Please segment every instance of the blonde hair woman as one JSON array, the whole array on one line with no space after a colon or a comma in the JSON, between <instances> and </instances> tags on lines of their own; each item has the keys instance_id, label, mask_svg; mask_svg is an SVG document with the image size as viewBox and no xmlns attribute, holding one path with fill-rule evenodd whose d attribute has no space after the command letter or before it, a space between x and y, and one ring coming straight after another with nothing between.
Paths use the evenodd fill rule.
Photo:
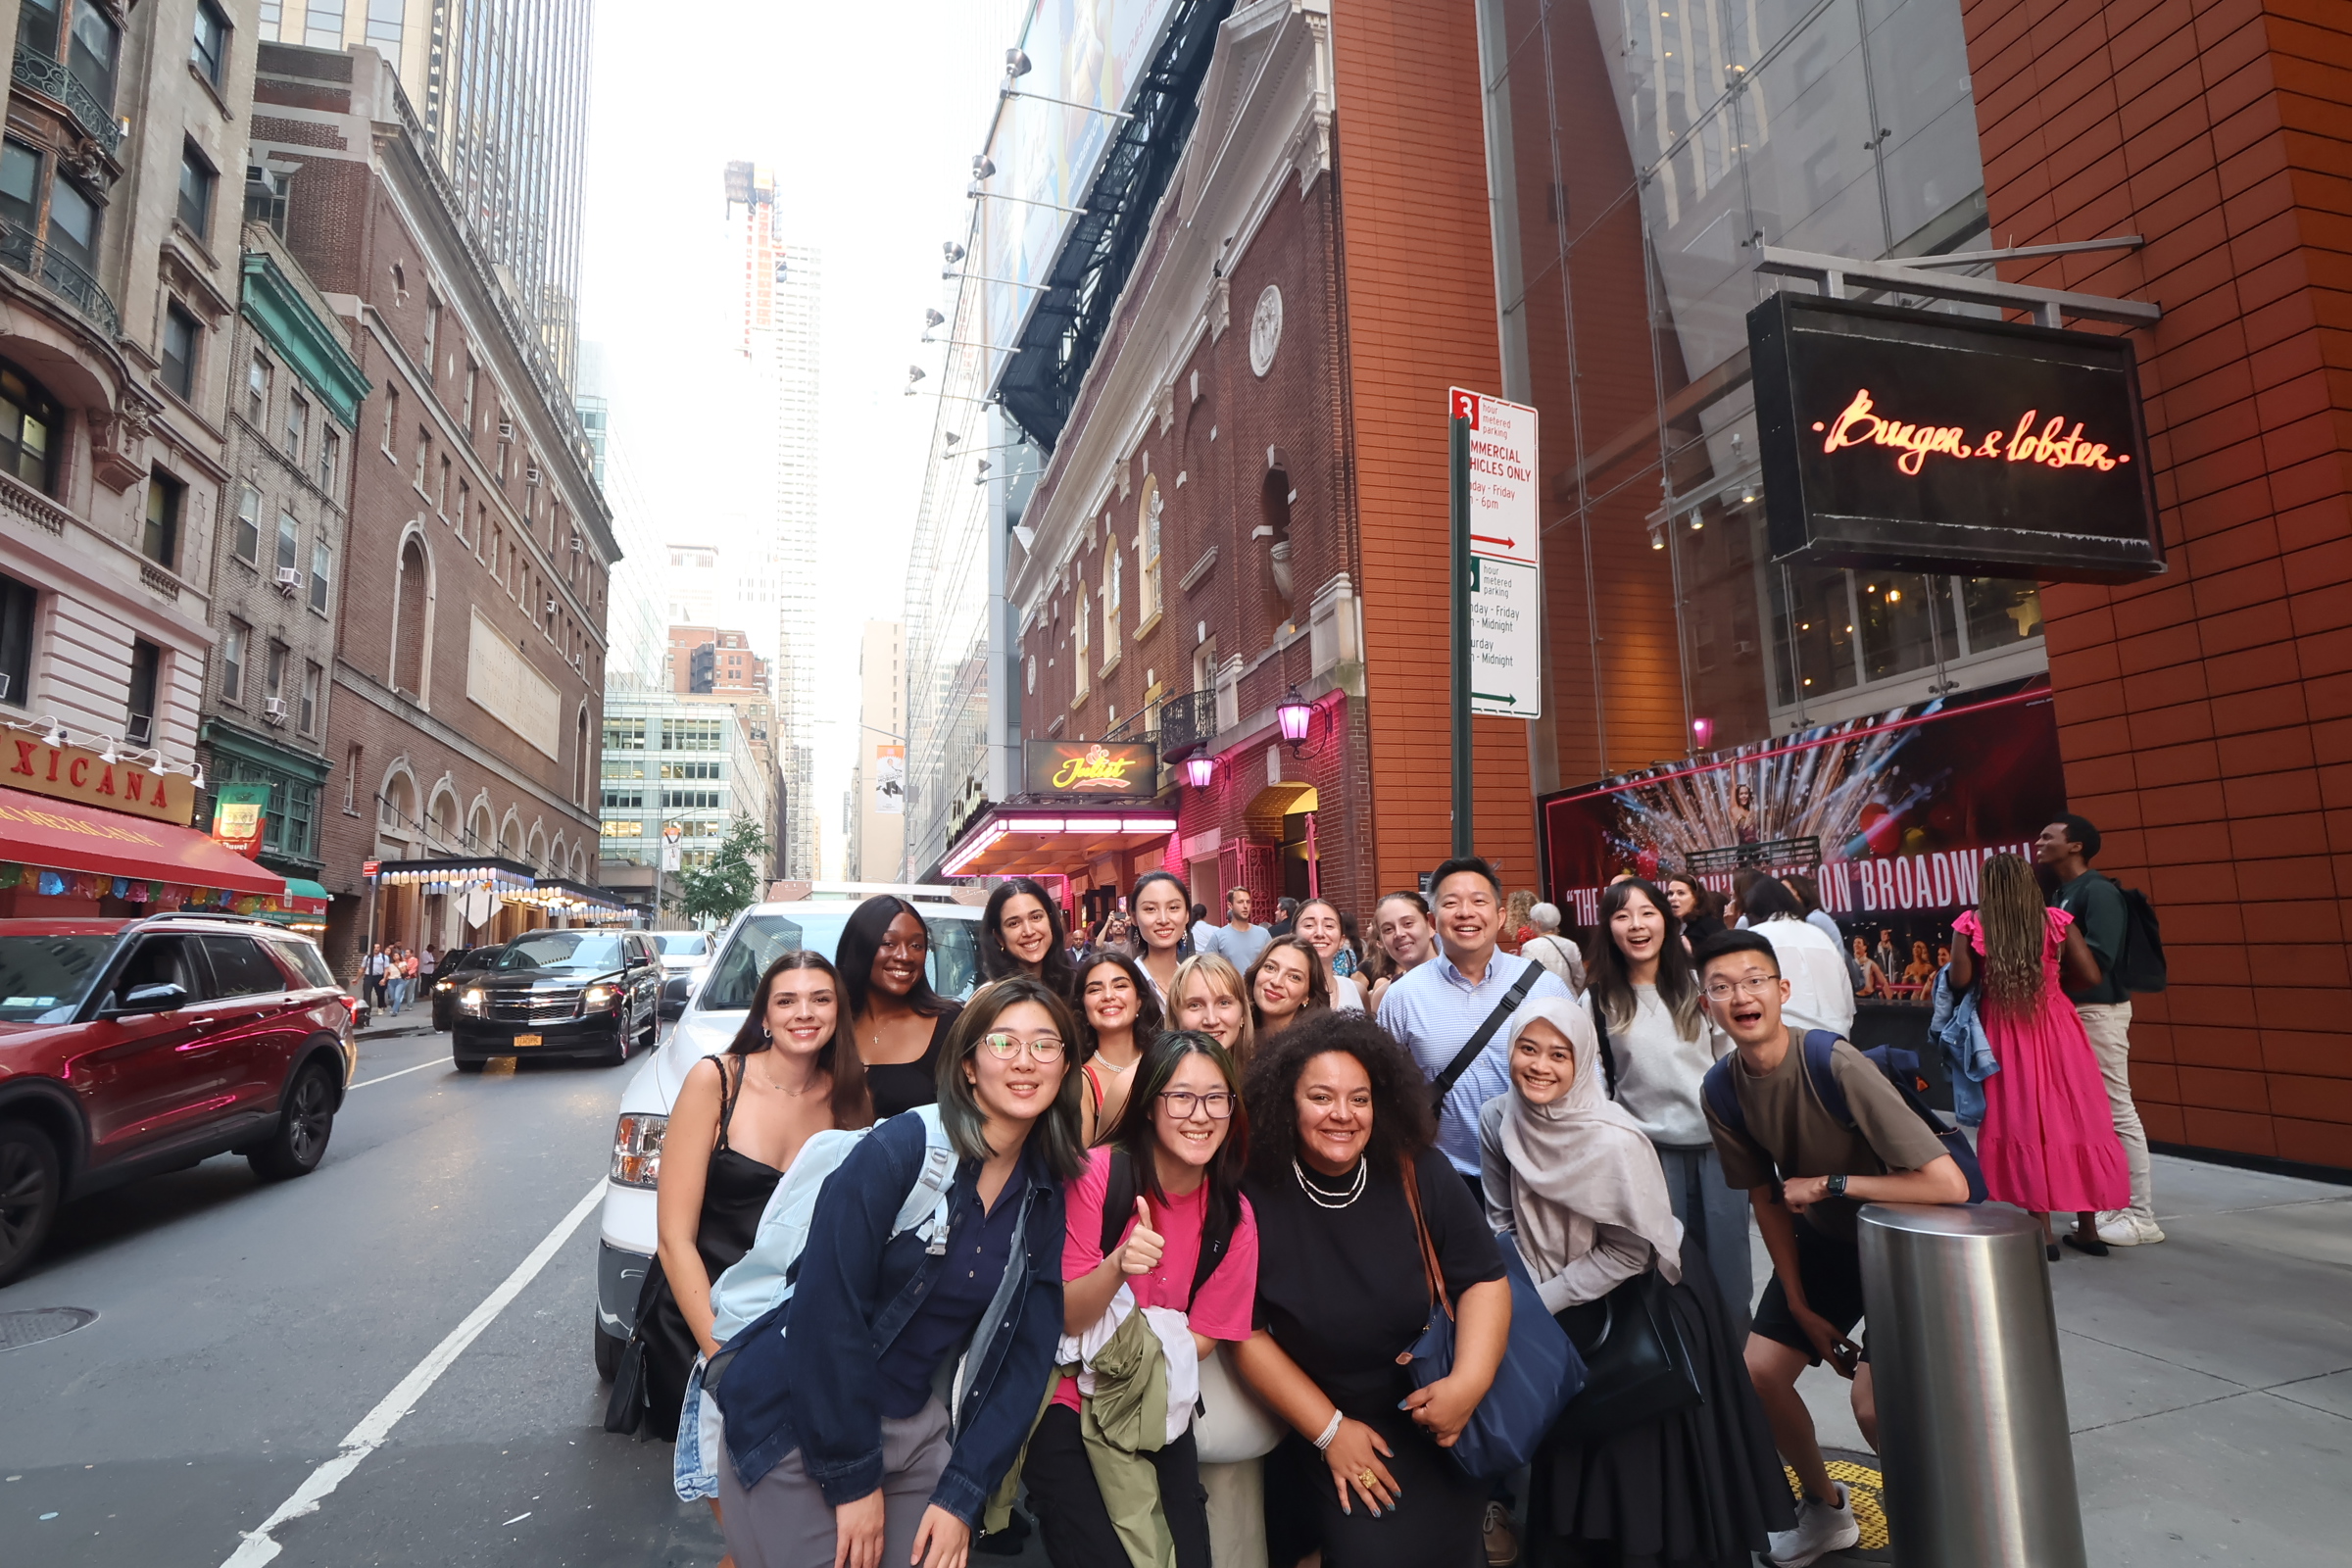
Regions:
<instances>
[{"instance_id":1,"label":"blonde hair woman","mask_svg":"<svg viewBox=\"0 0 2352 1568\"><path fill-rule=\"evenodd\" d=\"M1194 1030L1215 1037L1245 1071L1254 1050L1255 1030L1247 986L1240 972L1220 954L1201 954L1188 959L1178 968L1172 987L1168 1028Z\"/></svg>"}]
</instances>

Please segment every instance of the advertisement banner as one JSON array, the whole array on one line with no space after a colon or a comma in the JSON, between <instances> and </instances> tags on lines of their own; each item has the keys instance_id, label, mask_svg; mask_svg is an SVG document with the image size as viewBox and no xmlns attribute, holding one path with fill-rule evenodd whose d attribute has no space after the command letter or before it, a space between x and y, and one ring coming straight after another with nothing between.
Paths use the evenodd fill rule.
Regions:
<instances>
[{"instance_id":1,"label":"advertisement banner","mask_svg":"<svg viewBox=\"0 0 2352 1568\"><path fill-rule=\"evenodd\" d=\"M878 814L901 815L905 814L906 752L904 745L876 744L874 748L870 809Z\"/></svg>"},{"instance_id":2,"label":"advertisement banner","mask_svg":"<svg viewBox=\"0 0 2352 1568\"><path fill-rule=\"evenodd\" d=\"M1550 795L1540 801L1545 890L1570 925L1593 926L1601 892L1622 871L1653 878L1669 870L1695 868L1702 884L1725 894L1747 863L1770 872L1803 870L1818 877L1824 908L1872 950L1891 946L1896 967L1886 978L1899 984L1913 957L1911 944L1943 941L1952 915L1976 903L1979 868L1995 852L2031 857L2032 841L2067 805L2047 677L2038 676L1821 727Z\"/></svg>"},{"instance_id":3,"label":"advertisement banner","mask_svg":"<svg viewBox=\"0 0 2352 1568\"><path fill-rule=\"evenodd\" d=\"M23 734L8 736L0 753L0 786L183 826L191 821L195 794L188 774L152 772L147 763L112 760L100 752L70 745L52 745Z\"/></svg>"},{"instance_id":4,"label":"advertisement banner","mask_svg":"<svg viewBox=\"0 0 2352 1568\"><path fill-rule=\"evenodd\" d=\"M1157 795L1158 757L1155 744L1030 740L1025 743L1025 793L1033 796L1073 795L1115 800L1149 800Z\"/></svg>"},{"instance_id":5,"label":"advertisement banner","mask_svg":"<svg viewBox=\"0 0 2352 1568\"><path fill-rule=\"evenodd\" d=\"M258 857L266 824L271 786L265 784L222 784L216 788L212 836L215 841L250 858Z\"/></svg>"}]
</instances>

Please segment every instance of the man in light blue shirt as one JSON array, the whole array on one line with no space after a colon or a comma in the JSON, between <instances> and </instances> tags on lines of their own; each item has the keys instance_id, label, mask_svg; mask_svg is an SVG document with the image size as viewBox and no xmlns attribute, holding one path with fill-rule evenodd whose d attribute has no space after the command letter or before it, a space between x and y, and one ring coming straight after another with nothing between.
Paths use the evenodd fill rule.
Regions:
<instances>
[{"instance_id":1,"label":"man in light blue shirt","mask_svg":"<svg viewBox=\"0 0 2352 1568\"><path fill-rule=\"evenodd\" d=\"M1480 858L1461 858L1442 863L1432 881L1432 901L1442 951L1390 985L1376 1021L1409 1051L1427 1078L1434 1080L1451 1061L1528 969L1538 976L1520 1003L1523 1007L1543 998L1574 999L1564 982L1532 959L1502 955L1496 947L1503 916L1502 891L1491 865ZM1507 1018L1451 1087L1440 1111L1438 1146L1475 1190L1479 1171L1478 1118L1482 1104L1509 1089L1508 1061L1503 1043L1510 1033Z\"/></svg>"},{"instance_id":2,"label":"man in light blue shirt","mask_svg":"<svg viewBox=\"0 0 2352 1568\"><path fill-rule=\"evenodd\" d=\"M1198 951L1212 951L1221 955L1245 976L1272 939L1267 928L1251 924L1251 896L1247 888L1237 887L1227 892L1225 899L1228 922L1212 931L1209 944Z\"/></svg>"}]
</instances>

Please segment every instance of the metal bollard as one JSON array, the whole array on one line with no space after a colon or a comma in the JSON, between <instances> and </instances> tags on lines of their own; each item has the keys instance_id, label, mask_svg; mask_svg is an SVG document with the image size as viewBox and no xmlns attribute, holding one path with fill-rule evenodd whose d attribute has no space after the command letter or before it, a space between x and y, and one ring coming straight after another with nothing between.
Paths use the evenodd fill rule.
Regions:
<instances>
[{"instance_id":1,"label":"metal bollard","mask_svg":"<svg viewBox=\"0 0 2352 1568\"><path fill-rule=\"evenodd\" d=\"M2042 1231L2037 1217L2005 1205L1940 1206L1872 1203L1860 1211L1859 1240L1888 1519L1896 1562L1904 1568L2085 1568L2085 1553Z\"/></svg>"}]
</instances>

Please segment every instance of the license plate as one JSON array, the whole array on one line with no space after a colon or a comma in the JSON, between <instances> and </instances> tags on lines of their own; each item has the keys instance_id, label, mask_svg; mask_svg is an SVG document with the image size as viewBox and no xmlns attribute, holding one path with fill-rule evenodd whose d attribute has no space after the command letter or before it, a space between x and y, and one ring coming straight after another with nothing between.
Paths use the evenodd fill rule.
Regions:
<instances>
[{"instance_id":1,"label":"license plate","mask_svg":"<svg viewBox=\"0 0 2352 1568\"><path fill-rule=\"evenodd\" d=\"M514 1037L513 1045L517 1048L540 1047L543 1042L543 1037L538 1034L522 1034Z\"/></svg>"}]
</instances>

